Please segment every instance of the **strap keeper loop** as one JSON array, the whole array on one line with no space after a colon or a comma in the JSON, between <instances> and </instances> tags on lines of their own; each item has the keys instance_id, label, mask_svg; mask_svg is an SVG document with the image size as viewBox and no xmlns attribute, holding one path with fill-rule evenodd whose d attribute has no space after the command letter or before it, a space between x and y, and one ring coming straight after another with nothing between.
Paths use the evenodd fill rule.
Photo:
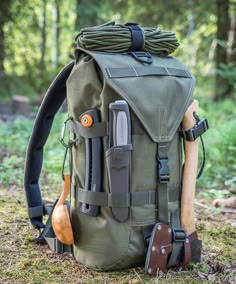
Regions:
<instances>
[{"instance_id":1,"label":"strap keeper loop","mask_svg":"<svg viewBox=\"0 0 236 284\"><path fill-rule=\"evenodd\" d=\"M126 23L125 26L127 26L131 33L131 44L130 51L136 51L143 50L145 41L144 34L144 32L137 23Z\"/></svg>"},{"instance_id":2,"label":"strap keeper loop","mask_svg":"<svg viewBox=\"0 0 236 284\"><path fill-rule=\"evenodd\" d=\"M188 130L183 130L180 132L184 138L188 141L195 141L196 139L207 131L209 127L207 119L202 119L200 120L197 116L197 122L194 126L194 127Z\"/></svg>"},{"instance_id":3,"label":"strap keeper loop","mask_svg":"<svg viewBox=\"0 0 236 284\"><path fill-rule=\"evenodd\" d=\"M186 240L186 234L184 230L182 229L174 229L173 227L172 232L173 243L174 242L185 242Z\"/></svg>"}]
</instances>

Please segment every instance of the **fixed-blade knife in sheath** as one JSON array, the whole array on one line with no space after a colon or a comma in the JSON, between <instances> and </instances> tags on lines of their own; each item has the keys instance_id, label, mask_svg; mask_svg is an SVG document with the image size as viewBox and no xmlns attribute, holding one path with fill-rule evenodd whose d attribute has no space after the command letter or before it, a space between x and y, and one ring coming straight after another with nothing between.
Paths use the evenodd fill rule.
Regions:
<instances>
[{"instance_id":1,"label":"fixed-blade knife in sheath","mask_svg":"<svg viewBox=\"0 0 236 284\"><path fill-rule=\"evenodd\" d=\"M129 191L129 184L130 182L129 177L131 154L131 124L129 108L127 102L123 100L119 100L109 104L109 148L107 157L108 163L108 174L110 190L111 194L115 196L128 195ZM128 218L128 209L127 205L118 204L120 207L112 206L112 211L113 215L118 221L123 222Z\"/></svg>"},{"instance_id":2,"label":"fixed-blade knife in sheath","mask_svg":"<svg viewBox=\"0 0 236 284\"><path fill-rule=\"evenodd\" d=\"M93 192L101 192L102 180L102 137L96 137L94 138L85 138L86 154L86 163L85 186L85 190ZM82 123L85 127L92 127L93 124L100 122L100 113L96 108L91 110L87 111L80 116L80 121L84 120L84 124ZM80 207L80 211L85 214L96 217L99 213L99 206L95 205L87 204L82 203ZM88 121L89 117L91 119L92 125L86 126L86 122L88 125Z\"/></svg>"}]
</instances>

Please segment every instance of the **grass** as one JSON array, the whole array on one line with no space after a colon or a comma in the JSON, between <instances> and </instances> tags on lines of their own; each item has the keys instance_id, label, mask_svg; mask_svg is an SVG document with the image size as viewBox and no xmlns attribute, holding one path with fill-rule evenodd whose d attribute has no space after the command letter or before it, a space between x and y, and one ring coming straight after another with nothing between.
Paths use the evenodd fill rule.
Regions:
<instances>
[{"instance_id":1,"label":"grass","mask_svg":"<svg viewBox=\"0 0 236 284\"><path fill-rule=\"evenodd\" d=\"M0 248L0 283L19 284L28 283L102 283L125 283L129 284L138 283L199 283L211 280L215 283L235 283L236 279L236 273L235 245L236 231L234 225L234 215L223 215L215 211L210 211L197 208L196 215L198 220L197 225L200 237L203 241L203 251L202 262L194 265L192 264L182 271L178 271L174 269L168 270L156 277L151 277L144 273L142 267L130 269L120 272L99 273L88 269L78 263L69 254L58 255L51 252L48 247L36 244L33 240L39 233L29 225L28 219L25 208L26 207L23 190L15 186L8 189L4 188L0 188L0 237L1 241Z\"/></svg>"}]
</instances>

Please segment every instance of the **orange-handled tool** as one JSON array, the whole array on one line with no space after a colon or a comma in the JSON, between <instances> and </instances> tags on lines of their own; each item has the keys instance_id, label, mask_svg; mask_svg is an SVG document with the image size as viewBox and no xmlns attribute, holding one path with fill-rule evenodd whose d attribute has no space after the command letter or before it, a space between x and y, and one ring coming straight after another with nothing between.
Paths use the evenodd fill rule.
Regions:
<instances>
[{"instance_id":1,"label":"orange-handled tool","mask_svg":"<svg viewBox=\"0 0 236 284\"><path fill-rule=\"evenodd\" d=\"M92 126L93 124L93 119L92 115L88 114L84 114L81 118L81 123L83 126L84 127L88 128Z\"/></svg>"}]
</instances>

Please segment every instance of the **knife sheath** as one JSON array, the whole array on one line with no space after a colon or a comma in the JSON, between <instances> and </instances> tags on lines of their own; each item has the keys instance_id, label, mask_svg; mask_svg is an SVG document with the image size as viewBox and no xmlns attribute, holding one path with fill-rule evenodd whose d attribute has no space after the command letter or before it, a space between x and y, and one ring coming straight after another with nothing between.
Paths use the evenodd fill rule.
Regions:
<instances>
[{"instance_id":1,"label":"knife sheath","mask_svg":"<svg viewBox=\"0 0 236 284\"><path fill-rule=\"evenodd\" d=\"M131 150L132 152L131 137L131 129L130 116L129 112L128 105L125 101L118 101L109 105L109 148L106 153L106 159L110 192L110 202L112 209L112 213L115 219L120 222L125 222L129 215L129 205L127 201L129 200L130 174Z\"/></svg>"},{"instance_id":2,"label":"knife sheath","mask_svg":"<svg viewBox=\"0 0 236 284\"><path fill-rule=\"evenodd\" d=\"M125 222L128 217L128 208L129 204L126 203L128 199L129 189L129 171L131 156L132 144L120 146L115 146L109 149L106 153L106 159L108 172L108 176L111 195L112 212L115 219L120 222ZM123 199L122 197L123 194Z\"/></svg>"},{"instance_id":3,"label":"knife sheath","mask_svg":"<svg viewBox=\"0 0 236 284\"><path fill-rule=\"evenodd\" d=\"M101 192L102 179L101 175L102 165L101 166L102 160L102 144L101 137L97 137L93 138L85 138L86 154L86 163L85 186L85 190L95 192ZM87 204L82 203L80 207L80 211L85 214L96 217L99 213L99 206L95 205ZM93 119L93 123L97 123L100 122L99 111L95 109L92 109L82 114L81 117L86 114L91 115Z\"/></svg>"}]
</instances>

